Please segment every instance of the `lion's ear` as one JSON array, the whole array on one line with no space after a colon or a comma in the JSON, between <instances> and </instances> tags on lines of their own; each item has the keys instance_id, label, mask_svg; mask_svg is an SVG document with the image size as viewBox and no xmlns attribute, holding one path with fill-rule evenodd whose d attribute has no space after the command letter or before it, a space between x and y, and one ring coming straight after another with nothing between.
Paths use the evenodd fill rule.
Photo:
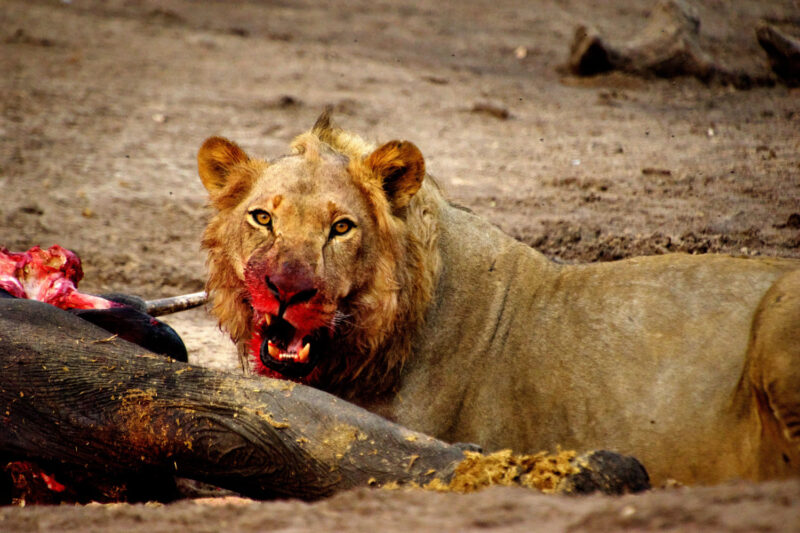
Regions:
<instances>
[{"instance_id":1,"label":"lion's ear","mask_svg":"<svg viewBox=\"0 0 800 533\"><path fill-rule=\"evenodd\" d=\"M391 141L378 148L366 158L365 163L372 171L375 176L381 180L383 188L395 211L399 210L407 206L411 199L421 187L425 173L425 163L421 152L413 143L406 141Z\"/></svg>"},{"instance_id":2,"label":"lion's ear","mask_svg":"<svg viewBox=\"0 0 800 533\"><path fill-rule=\"evenodd\" d=\"M322 140L324 136L329 136L331 132L334 128L331 117L333 112L333 106L328 105L319 116L312 128L311 132Z\"/></svg>"},{"instance_id":3,"label":"lion's ear","mask_svg":"<svg viewBox=\"0 0 800 533\"><path fill-rule=\"evenodd\" d=\"M246 153L236 144L222 137L211 137L204 142L198 153L198 168L200 179L207 190L212 194L219 192L226 185L231 169L238 164L247 162L249 159Z\"/></svg>"}]
</instances>

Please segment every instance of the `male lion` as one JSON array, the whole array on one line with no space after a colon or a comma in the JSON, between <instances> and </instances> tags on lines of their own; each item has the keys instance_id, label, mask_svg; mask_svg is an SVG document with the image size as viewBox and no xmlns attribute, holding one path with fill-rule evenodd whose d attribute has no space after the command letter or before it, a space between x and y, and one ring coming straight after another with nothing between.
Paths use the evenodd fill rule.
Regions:
<instances>
[{"instance_id":1,"label":"male lion","mask_svg":"<svg viewBox=\"0 0 800 533\"><path fill-rule=\"evenodd\" d=\"M766 479L800 474L800 260L675 254L588 265L558 265L470 212L446 202L437 184L425 174L423 155L411 142L393 141L376 148L332 125L327 113L293 142L291 154L269 161L249 158L236 144L217 136L207 140L198 153L199 173L216 211L203 236L210 270L207 286L215 315L243 353L250 352L256 373L290 378L333 392L410 428L450 441L476 442L488 450L508 447L522 453L554 448L609 449L640 458L657 484L670 477L684 483L711 483L733 478Z\"/></svg>"}]
</instances>

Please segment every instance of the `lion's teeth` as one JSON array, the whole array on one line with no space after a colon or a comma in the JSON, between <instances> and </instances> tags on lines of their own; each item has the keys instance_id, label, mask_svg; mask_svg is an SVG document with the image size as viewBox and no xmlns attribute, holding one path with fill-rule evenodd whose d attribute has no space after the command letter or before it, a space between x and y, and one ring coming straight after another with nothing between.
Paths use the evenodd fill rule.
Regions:
<instances>
[{"instance_id":1,"label":"lion's teeth","mask_svg":"<svg viewBox=\"0 0 800 533\"><path fill-rule=\"evenodd\" d=\"M268 344L268 351L271 357L277 357L281 354L279 348L270 342Z\"/></svg>"},{"instance_id":2,"label":"lion's teeth","mask_svg":"<svg viewBox=\"0 0 800 533\"><path fill-rule=\"evenodd\" d=\"M271 315L267 314L265 314L265 319L267 326L270 326L271 324Z\"/></svg>"},{"instance_id":3,"label":"lion's teeth","mask_svg":"<svg viewBox=\"0 0 800 533\"><path fill-rule=\"evenodd\" d=\"M310 350L310 343L306 343L303 347L298 353L298 355L297 360L302 362L307 361Z\"/></svg>"},{"instance_id":4,"label":"lion's teeth","mask_svg":"<svg viewBox=\"0 0 800 533\"><path fill-rule=\"evenodd\" d=\"M284 352L269 340L268 345L268 352L273 358L281 360L293 360L297 362L307 362L310 351L310 343L307 343L298 353Z\"/></svg>"}]
</instances>

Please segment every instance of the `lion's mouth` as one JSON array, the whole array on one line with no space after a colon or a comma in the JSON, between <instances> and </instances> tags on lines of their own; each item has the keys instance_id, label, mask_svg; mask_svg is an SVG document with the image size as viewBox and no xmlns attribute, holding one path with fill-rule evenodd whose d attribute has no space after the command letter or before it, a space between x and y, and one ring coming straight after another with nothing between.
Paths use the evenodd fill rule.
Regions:
<instances>
[{"instance_id":1,"label":"lion's mouth","mask_svg":"<svg viewBox=\"0 0 800 533\"><path fill-rule=\"evenodd\" d=\"M320 345L323 336L315 332L304 334L300 332L291 324L281 317L266 315L261 328L261 344L259 352L259 358L264 366L289 378L302 378L310 374L319 362Z\"/></svg>"}]
</instances>

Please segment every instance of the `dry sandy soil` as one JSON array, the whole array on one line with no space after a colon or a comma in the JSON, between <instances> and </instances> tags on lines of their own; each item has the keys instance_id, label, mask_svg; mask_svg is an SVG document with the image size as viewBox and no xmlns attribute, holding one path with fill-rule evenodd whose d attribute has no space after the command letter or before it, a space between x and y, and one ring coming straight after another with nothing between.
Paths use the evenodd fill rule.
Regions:
<instances>
[{"instance_id":1,"label":"dry sandy soil","mask_svg":"<svg viewBox=\"0 0 800 533\"><path fill-rule=\"evenodd\" d=\"M800 257L800 92L780 85L743 91L686 79L645 79L615 73L582 80L560 72L576 25L589 22L611 41L623 42L642 27L653 1L466 0L461 2L364 0L346 2L288 1L58 1L3 0L0 9L0 244L14 251L57 243L78 252L84 261L85 291L119 290L153 298L203 289L204 266L198 240L206 218L204 190L196 176L195 153L205 137L220 134L236 140L249 152L270 157L283 153L290 138L309 127L325 105L334 105L338 123L376 140L406 137L426 153L428 167L455 200L481 213L517 238L566 261L612 260L631 255L683 251ZM218 505L183 502L166 506L0 507L0 530L167 531L189 527L197 531L323 530L463 530L474 529L544 531L638 529L750 531L800 531L800 482L737 483L720 487L661 489L637 496L570 499L500 488L469 496L359 490L316 503L236 501ZM794 0L732 3L714 0L696 6L702 22L700 43L720 64L762 76L768 72L766 59L752 32L762 18L795 32L800 28L800 5ZM195 364L234 369L234 351L201 309L168 318L184 338Z\"/></svg>"}]
</instances>

